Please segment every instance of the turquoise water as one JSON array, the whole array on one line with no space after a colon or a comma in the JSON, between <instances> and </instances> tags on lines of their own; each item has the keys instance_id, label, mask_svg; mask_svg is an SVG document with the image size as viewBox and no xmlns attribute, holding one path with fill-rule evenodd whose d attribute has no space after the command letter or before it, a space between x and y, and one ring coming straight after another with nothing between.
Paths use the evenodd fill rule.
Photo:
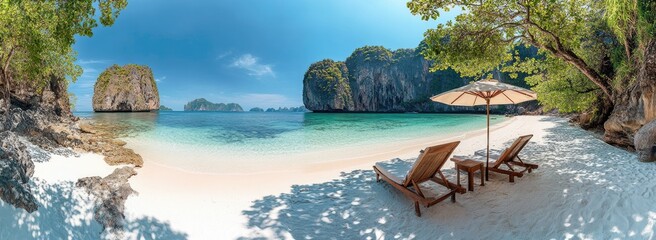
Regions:
<instances>
[{"instance_id":1,"label":"turquoise water","mask_svg":"<svg viewBox=\"0 0 656 240\"><path fill-rule=\"evenodd\" d=\"M185 166L194 166L193 161L203 161L205 164L196 164L197 168L209 166L211 162L231 163L237 161L261 161L272 155L285 156L320 151L338 151L342 149L372 146L381 143L391 143L427 137L438 139L445 136L486 128L485 115L463 114L389 114L309 113L193 112L160 112L158 113L75 113L78 116L128 125L132 129L126 138L128 142L139 143L137 148L149 148L149 151L159 151L158 161L175 165L175 160L162 160L163 156L186 150L187 155L199 155L195 157L186 157ZM491 125L503 121L505 116L491 116Z\"/></svg>"}]
</instances>

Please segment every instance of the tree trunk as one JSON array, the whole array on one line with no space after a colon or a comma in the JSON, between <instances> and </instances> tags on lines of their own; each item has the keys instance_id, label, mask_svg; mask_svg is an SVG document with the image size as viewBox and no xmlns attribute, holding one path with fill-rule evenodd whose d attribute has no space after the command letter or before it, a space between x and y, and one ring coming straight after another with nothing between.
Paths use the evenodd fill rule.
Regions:
<instances>
[{"instance_id":1,"label":"tree trunk","mask_svg":"<svg viewBox=\"0 0 656 240\"><path fill-rule=\"evenodd\" d=\"M5 112L7 113L9 112L10 104L10 95L11 97L10 88L10 78L11 76L9 72L9 66L10 64L15 51L15 47L12 47L9 51L9 52L3 65L1 66L0 71L1 77L3 78L5 87L4 97L7 111Z\"/></svg>"},{"instance_id":2,"label":"tree trunk","mask_svg":"<svg viewBox=\"0 0 656 240\"><path fill-rule=\"evenodd\" d=\"M11 103L10 102L10 97L11 95L10 90L9 79L6 73L6 70L2 69L0 69L0 77L4 86L2 93L2 98L4 101L3 105L4 104L3 108L6 109L5 113L8 113L10 108Z\"/></svg>"},{"instance_id":3,"label":"tree trunk","mask_svg":"<svg viewBox=\"0 0 656 240\"><path fill-rule=\"evenodd\" d=\"M605 101L610 101L612 104L614 101L612 89L609 83L609 79L601 75L596 71L588 66L584 61L575 54L568 50L564 51L556 50L554 49L553 53L557 56L569 63L575 67L591 81L600 88L603 92L605 96Z\"/></svg>"}]
</instances>

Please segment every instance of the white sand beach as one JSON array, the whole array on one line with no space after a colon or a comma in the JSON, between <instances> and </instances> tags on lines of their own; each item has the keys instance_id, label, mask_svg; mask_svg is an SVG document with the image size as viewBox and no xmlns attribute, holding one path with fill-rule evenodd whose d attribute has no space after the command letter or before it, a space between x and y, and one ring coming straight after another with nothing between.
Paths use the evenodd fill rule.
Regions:
<instances>
[{"instance_id":1,"label":"white sand beach","mask_svg":"<svg viewBox=\"0 0 656 240\"><path fill-rule=\"evenodd\" d=\"M289 169L273 168L268 173L220 175L188 172L158 164L146 153L135 151L143 155L145 164L129 182L139 194L130 196L126 202L127 232L126 237L134 239L224 239L247 238L286 239L437 239L446 238L469 239L506 239L529 238L570 239L654 239L656 227L656 183L652 179L656 174L656 165L638 162L634 154L608 145L589 132L568 124L565 119L542 116L520 116L496 125L491 132L492 148L503 148L521 134L535 134L520 156L527 161L539 164L540 168L510 184L505 176L494 174L484 187L476 185L475 191L457 195L457 202L444 201L428 209L422 207L422 217L416 217L411 201L384 182L376 182L371 166L378 160L401 166L413 162L421 148L455 139L422 139L397 146L374 146L381 154L373 154L369 151L354 152L351 159L307 165L300 164ZM0 202L0 223L11 228L2 228L0 238L66 238L83 239L100 237L101 226L93 220L90 196L74 186L76 179L87 176L105 176L115 169L106 165L99 154L81 154L80 158L52 155L50 160L37 163L32 184L40 203L38 212L29 214ZM461 141L454 155L470 155L486 146L484 130L451 137ZM444 170L446 177L455 182L453 164L449 161ZM52 224L66 222L66 227Z\"/></svg>"},{"instance_id":2,"label":"white sand beach","mask_svg":"<svg viewBox=\"0 0 656 240\"><path fill-rule=\"evenodd\" d=\"M33 213L28 213L22 209L18 209L0 200L0 226L0 239L88 239L99 238L103 226L93 219L93 198L83 190L75 187L77 179L89 176L104 176L109 174L115 169L106 164L101 155L93 154L82 154L68 157L56 155L45 155L44 151L39 161L35 163L35 171L30 185L38 204L39 209Z\"/></svg>"},{"instance_id":3,"label":"white sand beach","mask_svg":"<svg viewBox=\"0 0 656 240\"><path fill-rule=\"evenodd\" d=\"M533 238L629 238L652 239L656 227L655 182L650 179L656 175L656 165L638 162L633 154L606 144L588 132L567 123L565 119L543 116L519 116L498 125L491 132L492 148L502 148L521 134L535 134L529 144L520 155L526 160L539 164L539 169L511 183L503 176L493 174L487 185L457 197L457 204L446 201L427 209L422 209L423 215L420 219L414 215L412 203L399 192L382 182L376 182L371 166L379 160L402 164L398 158L412 162L421 148L455 139L421 139L405 145L371 147L383 154L372 154L368 151L354 152L350 159L323 163L319 166L298 164L283 171L248 175L217 175L193 173L155 164L147 153L138 152L144 157L145 165L131 181L132 186L140 194L129 198L126 204L128 219L151 217L170 224L172 230L193 239L269 238L274 239L326 238L347 239L424 239L449 238L474 239ZM483 130L452 138L462 141L454 155L468 155L485 148L485 136ZM450 162L445 167L448 177L455 181L453 166Z\"/></svg>"},{"instance_id":4,"label":"white sand beach","mask_svg":"<svg viewBox=\"0 0 656 240\"><path fill-rule=\"evenodd\" d=\"M170 238L179 239L182 235L172 232L168 224L149 217L133 218L126 222L126 234L120 236L103 234L102 226L94 219L94 198L84 190L75 186L78 179L93 176L107 176L120 166L108 166L102 156L97 154L85 153L77 155L65 156L50 154L38 149L31 152L35 161L34 174L29 186L38 202L38 210L32 213L28 213L0 200L0 239L119 239L123 238L136 239L165 239Z\"/></svg>"}]
</instances>

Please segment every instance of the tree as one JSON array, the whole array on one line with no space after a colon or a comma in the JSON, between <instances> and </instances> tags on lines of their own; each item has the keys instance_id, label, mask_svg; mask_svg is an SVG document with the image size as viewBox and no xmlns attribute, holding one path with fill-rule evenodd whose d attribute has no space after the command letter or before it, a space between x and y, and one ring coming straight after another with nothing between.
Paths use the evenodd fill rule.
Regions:
<instances>
[{"instance_id":1,"label":"tree","mask_svg":"<svg viewBox=\"0 0 656 240\"><path fill-rule=\"evenodd\" d=\"M5 103L9 105L12 88L12 85L22 81L39 89L46 85L52 77L74 81L82 72L81 68L74 64L76 55L72 48L76 35L83 36L92 36L92 29L100 23L106 26L112 25L122 9L127 6L127 0L45 0L41 1L23 0L0 0L0 84L5 86L3 92ZM97 19L95 18L97 10L101 11Z\"/></svg>"},{"instance_id":2,"label":"tree","mask_svg":"<svg viewBox=\"0 0 656 240\"><path fill-rule=\"evenodd\" d=\"M597 105L593 112L600 114L597 124L603 123L613 109L615 99L631 80L636 71L641 55L636 53L644 50L646 43L654 36L656 3L643 0L561 0L557 1L543 0L411 0L407 5L413 14L420 15L424 20L437 19L442 11L458 8L463 9L455 19L425 32L425 41L428 46L423 53L425 57L435 62L433 70L451 68L464 76L480 76L495 69L511 73L525 73L531 75L527 80L538 92L543 104L566 111L580 111ZM538 48L541 57L529 59L519 59L516 49L517 45L531 45ZM575 104L562 100L570 98L584 100ZM603 101L597 101L590 97L596 94Z\"/></svg>"}]
</instances>

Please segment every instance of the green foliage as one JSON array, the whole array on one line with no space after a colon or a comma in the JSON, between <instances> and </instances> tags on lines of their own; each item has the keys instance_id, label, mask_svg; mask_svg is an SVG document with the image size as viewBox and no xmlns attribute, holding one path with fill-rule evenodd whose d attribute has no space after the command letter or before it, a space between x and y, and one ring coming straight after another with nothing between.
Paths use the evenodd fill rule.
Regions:
<instances>
[{"instance_id":1,"label":"green foliage","mask_svg":"<svg viewBox=\"0 0 656 240\"><path fill-rule=\"evenodd\" d=\"M100 9L99 20L101 24L108 26L113 24L120 11L127 6L127 0L45 0L41 1L21 0L0 0L0 71L3 85L8 88L11 81L24 81L37 87L42 87L46 85L52 76L62 79L74 81L81 75L82 69L74 64L76 54L71 47L75 42L75 36L92 36L92 29L98 25L95 12ZM98 7L94 8L94 3L98 3Z\"/></svg>"},{"instance_id":2,"label":"green foliage","mask_svg":"<svg viewBox=\"0 0 656 240\"><path fill-rule=\"evenodd\" d=\"M656 1L638 0L638 4L637 11L638 9L637 33L639 41L641 45L645 45L656 36Z\"/></svg>"},{"instance_id":3,"label":"green foliage","mask_svg":"<svg viewBox=\"0 0 656 240\"><path fill-rule=\"evenodd\" d=\"M156 87L156 83L152 71L148 66L135 64L128 64L121 66L114 64L108 68L101 73L98 78L95 84L94 89L95 92L105 92L111 81L113 86L118 88L123 91L130 91L131 86L129 82L132 76L130 75L136 75L132 77L144 76L148 77L152 85ZM156 91L155 94L159 94Z\"/></svg>"},{"instance_id":4,"label":"green foliage","mask_svg":"<svg viewBox=\"0 0 656 240\"><path fill-rule=\"evenodd\" d=\"M534 74L525 78L526 83L534 87L532 88L538 95L538 99L547 112L548 110L555 109L562 113L581 112L589 109L597 99L599 89L589 81L575 68L553 58L548 58L539 64L540 68L538 74Z\"/></svg>"},{"instance_id":5,"label":"green foliage","mask_svg":"<svg viewBox=\"0 0 656 240\"><path fill-rule=\"evenodd\" d=\"M442 12L461 7L461 13L456 18L427 31L425 35L423 55L434 62L433 70L453 69L462 76L480 78L497 69L512 78L526 76L529 83L538 94L540 102L549 108L556 108L564 112L574 112L588 110L592 107L596 97L604 97L613 102L614 92L621 92L631 83L636 64L626 61L627 53L637 52L645 42L644 37L653 38L656 24L656 5L653 1L635 0L559 0L411 0L407 5L411 12L421 16L423 20L437 19ZM534 46L540 50L537 58L522 58L518 52L521 46Z\"/></svg>"},{"instance_id":6,"label":"green foliage","mask_svg":"<svg viewBox=\"0 0 656 240\"><path fill-rule=\"evenodd\" d=\"M516 46L526 44L538 43L550 46L556 44L549 32L558 35L564 48L576 49L581 43L580 35L591 30L586 27L584 20L593 18L594 11L582 11L581 9L594 7L593 1L570 0L566 1L527 1L505 0L490 1L470 0L413 0L407 4L414 14L419 14L425 19L436 19L439 15L440 10L449 9L460 5L464 12L456 17L455 22L449 21L445 24L439 24L436 29L431 29L426 32L425 43L429 46L424 51L424 55L429 59L435 60L434 70L441 70L451 68L464 76L483 77L483 74L491 71L514 59L513 53ZM548 31L543 33L537 26ZM531 24L524 22L530 18ZM531 40L529 35L534 36Z\"/></svg>"},{"instance_id":7,"label":"green foliage","mask_svg":"<svg viewBox=\"0 0 656 240\"><path fill-rule=\"evenodd\" d=\"M70 107L71 111L74 111L76 107L77 97L75 94L69 92L68 95L69 105L69 109Z\"/></svg>"},{"instance_id":8,"label":"green foliage","mask_svg":"<svg viewBox=\"0 0 656 240\"><path fill-rule=\"evenodd\" d=\"M637 0L605 0L606 9L604 17L609 27L617 37L618 41L623 44L628 44L627 42L635 36L638 18L637 13Z\"/></svg>"},{"instance_id":9,"label":"green foliage","mask_svg":"<svg viewBox=\"0 0 656 240\"><path fill-rule=\"evenodd\" d=\"M312 64L306 73L304 79L307 81L312 82L319 87L322 92L325 96L332 96L336 94L340 97L343 102L349 102L351 99L351 92L346 69L344 62L336 62L330 59L326 59L319 62ZM308 86L308 83L304 84Z\"/></svg>"},{"instance_id":10,"label":"green foliage","mask_svg":"<svg viewBox=\"0 0 656 240\"><path fill-rule=\"evenodd\" d=\"M365 46L357 49L347 58L346 62L353 61L358 59L364 62L391 62L393 58L393 53L388 49L384 47L380 46Z\"/></svg>"}]
</instances>

